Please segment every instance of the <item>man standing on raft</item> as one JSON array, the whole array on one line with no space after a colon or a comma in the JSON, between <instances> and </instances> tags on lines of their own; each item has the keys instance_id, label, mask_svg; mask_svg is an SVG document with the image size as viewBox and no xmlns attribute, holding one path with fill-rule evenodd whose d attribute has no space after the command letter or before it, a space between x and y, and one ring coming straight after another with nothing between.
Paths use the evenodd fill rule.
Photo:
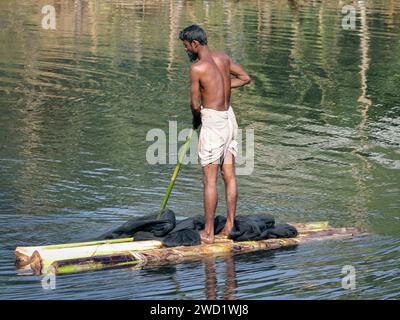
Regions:
<instances>
[{"instance_id":1,"label":"man standing on raft","mask_svg":"<svg viewBox=\"0 0 400 320\"><path fill-rule=\"evenodd\" d=\"M250 83L250 78L240 65L234 63L226 53L219 51L211 51L207 44L207 39L205 31L197 25L191 25L180 32L179 37L183 44L192 64L190 68L191 96L191 108L193 116L193 126L195 130L202 124L199 138L198 151L203 174L204 196L205 229L200 231L201 241L208 243L214 243L214 220L215 210L218 202L217 183L218 167L221 166L221 174L224 180L227 208L227 219L226 224L220 235L228 236L232 229L236 210L237 196L237 188L234 163L237 155L237 122L230 103L231 88L237 88ZM231 80L231 75L235 76Z\"/></svg>"}]
</instances>

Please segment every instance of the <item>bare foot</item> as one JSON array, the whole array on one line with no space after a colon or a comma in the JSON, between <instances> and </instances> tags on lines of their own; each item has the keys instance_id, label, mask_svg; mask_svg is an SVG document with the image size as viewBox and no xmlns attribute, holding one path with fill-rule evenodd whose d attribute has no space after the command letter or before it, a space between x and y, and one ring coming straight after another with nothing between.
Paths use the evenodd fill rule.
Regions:
<instances>
[{"instance_id":1,"label":"bare foot","mask_svg":"<svg viewBox=\"0 0 400 320\"><path fill-rule=\"evenodd\" d=\"M202 242L209 244L213 243L214 241L214 236L213 234L211 235L205 233L205 230L201 230L200 232L199 230L200 237Z\"/></svg>"},{"instance_id":2,"label":"bare foot","mask_svg":"<svg viewBox=\"0 0 400 320\"><path fill-rule=\"evenodd\" d=\"M234 226L230 227L225 225L225 227L217 234L220 236L228 237L233 227Z\"/></svg>"}]
</instances>

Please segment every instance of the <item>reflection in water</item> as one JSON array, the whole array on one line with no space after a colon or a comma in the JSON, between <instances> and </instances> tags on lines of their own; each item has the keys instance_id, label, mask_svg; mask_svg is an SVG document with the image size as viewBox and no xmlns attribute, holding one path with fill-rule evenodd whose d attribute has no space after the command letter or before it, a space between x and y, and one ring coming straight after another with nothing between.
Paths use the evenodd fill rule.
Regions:
<instances>
[{"instance_id":1,"label":"reflection in water","mask_svg":"<svg viewBox=\"0 0 400 320\"><path fill-rule=\"evenodd\" d=\"M78 46L79 49L79 43L82 33L82 13L83 9L82 0L74 0L74 17L75 23L74 28L75 26L74 34L75 32L75 40L79 41L75 44Z\"/></svg>"},{"instance_id":2,"label":"reflection in water","mask_svg":"<svg viewBox=\"0 0 400 320\"><path fill-rule=\"evenodd\" d=\"M361 94L358 100L361 106L361 121L358 127L358 136L360 140L360 144L351 152L360 160L358 164L353 166L352 175L358 187L359 193L351 204L351 208L353 215L357 218L358 226L362 227L365 220L364 214L367 210L366 202L371 195L369 190L365 183L365 179L370 173L372 166L367 158L363 155L369 148L368 135L365 133L369 107L373 104L367 96L367 74L369 67L370 60L368 55L369 49L369 35L368 26L366 20L366 5L365 1L358 1L358 5L360 10L360 50L361 55L360 64L360 80Z\"/></svg>"},{"instance_id":3,"label":"reflection in water","mask_svg":"<svg viewBox=\"0 0 400 320\"><path fill-rule=\"evenodd\" d=\"M183 7L183 0L170 0L169 9L170 28L168 43L168 58L167 73L169 81L173 81L173 73L176 72L172 67L175 59L175 45L177 38L177 34L179 34L179 22Z\"/></svg>"},{"instance_id":4,"label":"reflection in water","mask_svg":"<svg viewBox=\"0 0 400 320\"><path fill-rule=\"evenodd\" d=\"M237 284L234 259L232 255L224 256L222 266L225 270L224 271L225 283L223 292L223 299L228 300L236 300L235 293L237 288ZM206 283L205 281L206 296L207 300L218 300L218 290L217 277L216 262L215 258L211 257L203 260L205 275Z\"/></svg>"},{"instance_id":5,"label":"reflection in water","mask_svg":"<svg viewBox=\"0 0 400 320\"><path fill-rule=\"evenodd\" d=\"M225 282L224 299L229 300L234 300L235 298L235 293L237 288L237 284L235 268L235 262L233 256L229 256L225 257L226 269L226 278Z\"/></svg>"},{"instance_id":6,"label":"reflection in water","mask_svg":"<svg viewBox=\"0 0 400 320\"><path fill-rule=\"evenodd\" d=\"M371 106L372 102L367 96L367 72L369 68L370 60L368 56L369 50L369 45L370 39L367 22L366 10L366 6L365 1L357 1L360 9L360 20L361 24L360 37L360 42L361 62L360 66L361 88L361 95L358 100L362 104L366 106L362 113L362 124L360 125L360 129L364 129L365 124L369 106Z\"/></svg>"},{"instance_id":7,"label":"reflection in water","mask_svg":"<svg viewBox=\"0 0 400 320\"><path fill-rule=\"evenodd\" d=\"M97 21L100 9L100 0L95 0L88 3L88 15L90 18L90 33L89 31L91 41L90 50L92 54L95 54L97 50L99 34L98 36L98 21Z\"/></svg>"},{"instance_id":8,"label":"reflection in water","mask_svg":"<svg viewBox=\"0 0 400 320\"><path fill-rule=\"evenodd\" d=\"M176 120L180 131L189 125L187 59L177 34L185 26L197 22L206 28L212 48L225 51L248 70L254 80L251 86L232 92L239 127L255 129L255 169L252 175L238 177L239 190L238 215L272 212L279 220L298 222L327 221L336 226L361 225L371 232L383 234L350 242L326 243L296 252L279 251L272 262L269 255L241 255L205 262L208 297L232 299L295 298L349 298L338 284L341 267L350 263L360 270L357 297L368 298L394 297L400 293L398 275L399 220L400 112L398 82L400 54L400 1L378 1L368 0L352 2L357 8L357 30L343 30L341 8L347 1L251 0L247 1L209 0L125 0L111 1L89 0L43 0L36 2L14 0L0 7L0 213L0 241L6 245L0 249L0 282L4 288L0 295L9 298L48 298L38 279L15 277L13 250L15 246L73 241L93 237L134 216L141 216L158 210L172 170L171 165L148 165L145 155L149 145L145 133L159 127L168 134L168 120ZM53 298L204 298L203 264L198 262L175 267L175 271L116 270L60 277ZM169 204L179 217L194 216L202 211L201 173L197 165L187 165L182 169ZM56 30L41 29L41 5L55 5L57 19ZM218 290L219 274L225 277L223 292ZM225 214L223 203L218 214Z\"/></svg>"},{"instance_id":9,"label":"reflection in water","mask_svg":"<svg viewBox=\"0 0 400 320\"><path fill-rule=\"evenodd\" d=\"M211 258L207 258L202 262L204 263L205 277L205 283L206 295L208 300L216 300L217 298L217 275L215 267L215 259Z\"/></svg>"},{"instance_id":10,"label":"reflection in water","mask_svg":"<svg viewBox=\"0 0 400 320\"><path fill-rule=\"evenodd\" d=\"M257 29L258 35L257 33L259 43L261 43L267 39L265 37L269 35L271 31L271 13L270 2L268 1L264 1L258 0L257 3L257 9L258 13L257 20ZM292 1L289 1L290 5Z\"/></svg>"}]
</instances>

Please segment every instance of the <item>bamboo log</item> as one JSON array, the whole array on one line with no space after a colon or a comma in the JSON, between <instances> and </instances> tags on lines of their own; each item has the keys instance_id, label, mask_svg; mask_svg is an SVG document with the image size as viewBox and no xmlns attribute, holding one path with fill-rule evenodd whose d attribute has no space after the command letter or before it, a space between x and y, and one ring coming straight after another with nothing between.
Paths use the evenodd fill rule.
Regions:
<instances>
[{"instance_id":1,"label":"bamboo log","mask_svg":"<svg viewBox=\"0 0 400 320\"><path fill-rule=\"evenodd\" d=\"M245 241L237 242L217 236L215 243L196 246L165 248L159 241L144 241L116 244L92 246L90 250L86 247L79 247L63 249L55 249L35 250L29 258L28 264L34 274L44 274L51 268L52 272L59 274L71 273L109 268L124 267L128 266L141 267L145 265L157 265L169 263L175 263L211 255L218 255L230 253L247 252L258 250L269 250L296 246L301 243L313 241L340 239L351 237L361 232L355 228L329 228L328 223L315 223L311 224L292 224L299 230L299 236L295 238L270 239L258 241ZM79 255L66 250L76 250L81 250ZM26 263L19 266L26 272ZM94 248L110 246L99 251ZM68 259L64 254L69 253ZM85 256L85 252L91 253ZM137 245L132 247L132 243ZM21 254L16 251L16 255Z\"/></svg>"},{"instance_id":2,"label":"bamboo log","mask_svg":"<svg viewBox=\"0 0 400 320\"><path fill-rule=\"evenodd\" d=\"M84 243L77 244L63 246L64 245L59 245L36 247L17 247L15 251L17 262L22 265L30 263L34 260L35 262L38 255L41 261L45 262L44 265L49 265L53 262L59 260L67 260L115 254L117 252L127 252L160 248L163 246L162 242L153 240L151 241L134 241L119 243L111 243L97 244L93 245L90 241L88 246Z\"/></svg>"},{"instance_id":3,"label":"bamboo log","mask_svg":"<svg viewBox=\"0 0 400 320\"><path fill-rule=\"evenodd\" d=\"M134 237L130 238L125 238L105 240L93 241L88 242L72 243L63 244L49 245L42 246L24 247L17 247L15 251L16 257L19 263L29 262L30 258L35 251L54 249L75 248L75 247L90 246L105 244L122 243L134 241Z\"/></svg>"}]
</instances>

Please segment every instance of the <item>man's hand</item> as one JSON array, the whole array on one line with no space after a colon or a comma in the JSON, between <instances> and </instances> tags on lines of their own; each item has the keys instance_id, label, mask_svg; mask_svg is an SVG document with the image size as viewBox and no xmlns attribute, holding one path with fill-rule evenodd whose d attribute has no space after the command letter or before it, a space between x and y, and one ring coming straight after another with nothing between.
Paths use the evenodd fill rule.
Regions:
<instances>
[{"instance_id":1,"label":"man's hand","mask_svg":"<svg viewBox=\"0 0 400 320\"><path fill-rule=\"evenodd\" d=\"M235 63L231 60L230 63L230 74L234 75L236 77L232 79L231 80L231 88L237 88L248 84L252 81L251 80L249 76L240 65Z\"/></svg>"},{"instance_id":2,"label":"man's hand","mask_svg":"<svg viewBox=\"0 0 400 320\"><path fill-rule=\"evenodd\" d=\"M201 112L197 111L193 109L192 110L193 117L192 121L193 129L196 130L201 124Z\"/></svg>"}]
</instances>

